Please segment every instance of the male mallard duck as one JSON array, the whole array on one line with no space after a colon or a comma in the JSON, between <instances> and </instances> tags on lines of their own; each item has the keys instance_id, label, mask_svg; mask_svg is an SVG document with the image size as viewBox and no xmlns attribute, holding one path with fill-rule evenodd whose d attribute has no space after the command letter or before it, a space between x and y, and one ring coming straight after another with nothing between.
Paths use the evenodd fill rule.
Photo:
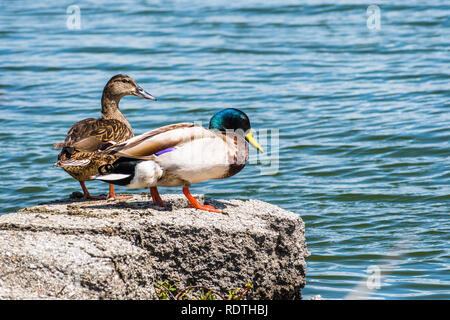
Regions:
<instances>
[{"instance_id":1,"label":"male mallard duck","mask_svg":"<svg viewBox=\"0 0 450 320\"><path fill-rule=\"evenodd\" d=\"M103 165L114 162L119 157L99 152L98 150L106 143L113 141L117 143L134 137L133 131L129 123L119 109L119 103L122 97L129 95L134 95L146 99L155 100L157 99L141 88L130 76L119 74L112 77L107 83L104 88L101 102L102 104L101 118L98 119L90 118L82 120L74 124L69 131L64 142L54 144L56 149L62 149L54 166L61 167L74 178L79 181L83 191L85 199L104 199L104 197L91 196L88 191L85 185L84 181L90 181L92 175L98 174L98 168ZM115 195L114 190L114 186L110 183L109 194L106 199L113 198L117 199L124 198Z\"/></svg>"},{"instance_id":2,"label":"male mallard duck","mask_svg":"<svg viewBox=\"0 0 450 320\"><path fill-rule=\"evenodd\" d=\"M212 212L222 212L211 206L201 205L192 196L189 191L189 185L211 179L220 179L233 176L243 169L248 159L249 152L246 140L261 152L264 152L253 137L249 119L245 113L237 109L229 108L216 113L210 120L209 129L193 123L183 123L170 125L156 129L109 147L104 151L111 155L122 156L116 162L99 167L99 174L93 178L102 181L134 188L151 187L151 193L153 201L156 205L165 206L156 189L157 186L166 186L170 187L183 186L183 192L189 201L191 207Z\"/></svg>"}]
</instances>

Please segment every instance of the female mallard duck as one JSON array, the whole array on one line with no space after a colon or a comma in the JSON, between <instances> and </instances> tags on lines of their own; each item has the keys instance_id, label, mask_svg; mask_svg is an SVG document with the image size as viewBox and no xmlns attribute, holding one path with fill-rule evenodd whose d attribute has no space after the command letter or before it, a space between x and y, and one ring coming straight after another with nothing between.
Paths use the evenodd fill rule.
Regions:
<instances>
[{"instance_id":1,"label":"female mallard duck","mask_svg":"<svg viewBox=\"0 0 450 320\"><path fill-rule=\"evenodd\" d=\"M248 117L245 113L237 109L223 109L213 116L210 121L209 130L193 123L183 123L170 125L153 130L118 144L111 146L104 151L111 155L122 156L117 161L99 168L99 174L93 178L102 181L134 188L151 187L151 193L153 201L156 205L165 206L156 189L157 186L183 186L183 192L189 201L191 207L212 212L221 212L213 207L199 204L189 191L189 185L211 179L220 179L232 176L242 170L248 159L249 152L246 140L263 153L262 149L253 137Z\"/></svg>"},{"instance_id":2,"label":"female mallard duck","mask_svg":"<svg viewBox=\"0 0 450 320\"><path fill-rule=\"evenodd\" d=\"M98 150L107 143L113 141L116 143L124 141L134 136L131 126L119 109L119 103L122 97L129 95L134 95L146 99L155 100L157 99L141 88L130 76L119 74L112 77L105 86L101 101L102 105L101 118L98 119L90 118L82 120L74 124L69 131L64 142L55 144L55 149L62 149L54 166L61 167L74 178L79 181L83 191L85 199L104 199L104 197L91 196L88 191L85 185L84 181L90 181L92 175L98 174L98 168L103 165L114 162L119 157L99 152ZM123 198L114 194L114 186L110 183L109 194L106 199L113 198L118 199Z\"/></svg>"}]
</instances>

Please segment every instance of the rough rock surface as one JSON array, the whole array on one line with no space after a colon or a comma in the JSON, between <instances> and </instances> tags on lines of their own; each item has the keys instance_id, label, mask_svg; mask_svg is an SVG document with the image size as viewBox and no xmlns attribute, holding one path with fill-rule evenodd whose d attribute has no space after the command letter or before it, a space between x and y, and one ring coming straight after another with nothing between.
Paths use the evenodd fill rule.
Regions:
<instances>
[{"instance_id":1,"label":"rough rock surface","mask_svg":"<svg viewBox=\"0 0 450 320\"><path fill-rule=\"evenodd\" d=\"M250 299L293 299L301 297L301 289L305 284L305 257L309 256L304 237L304 223L298 215L258 200L211 200L207 202L223 210L225 214L213 213L187 208L187 200L181 195L162 195L163 200L169 205L167 210L154 206L147 195L133 195L133 199L117 201L80 201L69 199L22 209L15 213L0 216L0 299L157 299L154 284L158 281L178 281L185 285L202 285L225 293L234 288L242 288L248 281L254 288ZM203 196L195 196L200 202L204 201Z\"/></svg>"}]
</instances>

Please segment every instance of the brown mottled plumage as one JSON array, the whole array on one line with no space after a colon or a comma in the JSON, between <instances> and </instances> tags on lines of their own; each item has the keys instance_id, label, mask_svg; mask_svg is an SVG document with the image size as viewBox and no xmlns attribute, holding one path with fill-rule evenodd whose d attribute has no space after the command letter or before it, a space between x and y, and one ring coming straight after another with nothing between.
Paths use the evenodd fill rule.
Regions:
<instances>
[{"instance_id":1,"label":"brown mottled plumage","mask_svg":"<svg viewBox=\"0 0 450 320\"><path fill-rule=\"evenodd\" d=\"M100 198L91 196L84 185L84 181L90 181L92 176L98 174L98 168L103 165L114 162L119 157L99 152L99 149L108 144L113 144L122 142L134 136L131 126L119 109L119 103L121 98L127 95L135 95L142 98L156 100L152 95L145 91L130 77L126 75L120 74L111 78L105 86L102 97L102 107L101 118L97 119L91 118L85 119L78 122L73 125L67 134L65 141L55 144L55 149L63 148L58 156L58 160L54 165L62 168L74 178L79 181L83 190L85 198L93 199ZM120 198L115 196L113 186L110 184L110 191L107 198Z\"/></svg>"}]
</instances>

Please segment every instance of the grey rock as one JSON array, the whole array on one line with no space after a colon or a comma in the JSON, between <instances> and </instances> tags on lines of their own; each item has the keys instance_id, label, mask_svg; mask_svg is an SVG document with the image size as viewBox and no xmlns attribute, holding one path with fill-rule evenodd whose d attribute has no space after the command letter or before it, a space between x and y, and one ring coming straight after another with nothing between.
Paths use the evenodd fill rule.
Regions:
<instances>
[{"instance_id":1,"label":"grey rock","mask_svg":"<svg viewBox=\"0 0 450 320\"><path fill-rule=\"evenodd\" d=\"M309 256L304 237L304 223L298 215L262 201L256 200L208 200L209 203L224 211L224 215L187 208L187 200L181 195L162 195L163 200L169 205L167 210L153 206L150 197L143 195L134 195L131 200L111 201L84 201L69 199L22 209L15 213L0 216L0 299L158 299L154 285L158 281L178 282L186 287L190 285L202 285L226 294L230 290L244 287L247 282L253 284L252 299L298 299L305 284L305 257ZM204 201L203 196L196 195L200 202Z\"/></svg>"}]
</instances>

